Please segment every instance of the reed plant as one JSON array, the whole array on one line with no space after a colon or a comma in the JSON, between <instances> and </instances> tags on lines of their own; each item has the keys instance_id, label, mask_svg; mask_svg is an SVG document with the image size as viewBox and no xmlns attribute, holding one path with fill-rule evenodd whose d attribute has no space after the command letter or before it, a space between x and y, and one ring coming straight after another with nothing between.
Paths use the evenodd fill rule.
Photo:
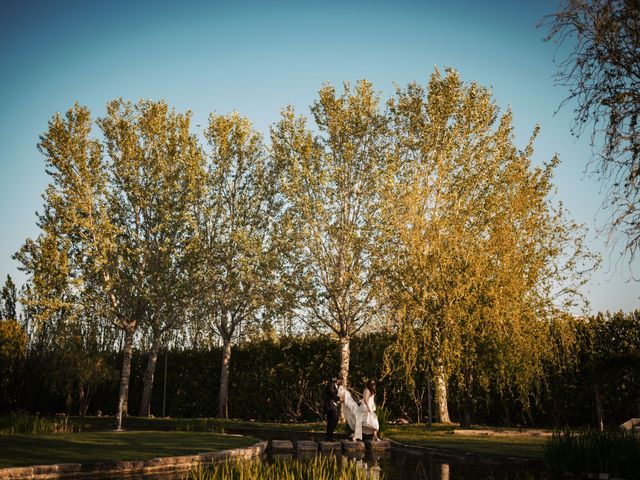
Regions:
<instances>
[{"instance_id":1,"label":"reed plant","mask_svg":"<svg viewBox=\"0 0 640 480\"><path fill-rule=\"evenodd\" d=\"M568 430L557 432L544 444L544 458L548 468L557 473L578 475L587 474L605 474L629 480L640 480L640 436L620 430L607 430L603 432L592 430L575 432Z\"/></svg>"},{"instance_id":2,"label":"reed plant","mask_svg":"<svg viewBox=\"0 0 640 480\"><path fill-rule=\"evenodd\" d=\"M368 478L367 471L354 461L346 459L340 459L333 455L327 456L320 455L308 460L295 460L276 459L272 462L262 461L244 461L236 460L210 466L200 466L190 471L186 480L333 480L364 480Z\"/></svg>"},{"instance_id":3,"label":"reed plant","mask_svg":"<svg viewBox=\"0 0 640 480\"><path fill-rule=\"evenodd\" d=\"M63 433L71 432L72 428L66 415L54 418L55 419L23 413L14 413L7 416L0 416L0 435L25 434L40 435L44 434Z\"/></svg>"}]
</instances>

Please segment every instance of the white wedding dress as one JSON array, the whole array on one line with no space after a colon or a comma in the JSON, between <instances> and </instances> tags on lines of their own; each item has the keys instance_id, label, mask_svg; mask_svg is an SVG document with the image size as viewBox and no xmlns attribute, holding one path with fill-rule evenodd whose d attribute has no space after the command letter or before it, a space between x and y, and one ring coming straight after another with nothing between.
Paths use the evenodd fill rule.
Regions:
<instances>
[{"instance_id":1,"label":"white wedding dress","mask_svg":"<svg viewBox=\"0 0 640 480\"><path fill-rule=\"evenodd\" d=\"M362 432L369 434L373 434L379 430L379 421L375 412L376 408L374 397L366 388L363 395L363 402L360 406L361 412ZM365 405L364 399L368 399Z\"/></svg>"},{"instance_id":2,"label":"white wedding dress","mask_svg":"<svg viewBox=\"0 0 640 480\"><path fill-rule=\"evenodd\" d=\"M353 398L350 392L341 385L338 389L338 395L343 403L343 414L352 431L354 432L354 439L362 440L362 412L361 407Z\"/></svg>"}]
</instances>

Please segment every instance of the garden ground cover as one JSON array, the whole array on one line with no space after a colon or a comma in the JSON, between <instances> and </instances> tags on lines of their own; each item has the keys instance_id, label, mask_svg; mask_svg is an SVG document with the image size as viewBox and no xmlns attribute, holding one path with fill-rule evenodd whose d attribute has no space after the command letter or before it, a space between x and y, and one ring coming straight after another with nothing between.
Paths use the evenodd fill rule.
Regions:
<instances>
[{"instance_id":1,"label":"garden ground cover","mask_svg":"<svg viewBox=\"0 0 640 480\"><path fill-rule=\"evenodd\" d=\"M0 468L57 463L88 463L104 461L129 460L144 460L152 458L185 455L251 446L258 440L252 438L206 432L148 431L92 431L71 433L43 435L0 435Z\"/></svg>"}]
</instances>

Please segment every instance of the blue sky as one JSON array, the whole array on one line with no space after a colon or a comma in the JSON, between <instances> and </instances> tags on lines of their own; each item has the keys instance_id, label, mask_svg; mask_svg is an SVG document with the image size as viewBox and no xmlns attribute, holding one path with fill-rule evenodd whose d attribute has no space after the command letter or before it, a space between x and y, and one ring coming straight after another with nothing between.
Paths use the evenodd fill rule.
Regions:
<instances>
[{"instance_id":1,"label":"blue sky","mask_svg":"<svg viewBox=\"0 0 640 480\"><path fill-rule=\"evenodd\" d=\"M0 5L0 105L0 275L11 274L19 285L25 280L10 257L27 237L37 235L34 212L41 209L41 194L48 182L43 160L35 145L53 113L66 111L76 101L89 107L95 117L103 114L107 100L120 97L164 99L178 110L193 110L195 124L204 125L209 112L223 113L235 110L250 118L263 135L288 103L305 114L324 81L336 84L366 78L386 97L399 85L414 81L425 83L435 67L455 67L464 79L492 87L499 106L513 108L517 143L523 148L536 123L541 125L534 158L540 164L557 152L562 162L556 171L557 199L562 201L576 220L589 228L589 247L603 256L604 263L585 289L593 311L640 308L638 282L629 281L631 272L640 275L639 261L630 266L597 230L604 224L608 212L598 212L602 199L600 185L582 173L591 153L587 137L577 140L570 135L571 106L554 115L567 90L554 85L554 46L542 41L544 32L535 28L539 18L558 9L555 1L438 2L390 1L255 1L220 2L214 1L60 1L1 0Z\"/></svg>"}]
</instances>

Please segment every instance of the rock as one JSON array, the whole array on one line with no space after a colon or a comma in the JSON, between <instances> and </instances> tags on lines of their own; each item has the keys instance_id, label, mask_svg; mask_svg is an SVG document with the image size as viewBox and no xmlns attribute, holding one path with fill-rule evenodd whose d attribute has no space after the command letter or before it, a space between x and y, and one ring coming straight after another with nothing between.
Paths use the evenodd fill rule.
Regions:
<instances>
[{"instance_id":1,"label":"rock","mask_svg":"<svg viewBox=\"0 0 640 480\"><path fill-rule=\"evenodd\" d=\"M289 440L271 440L271 453L292 453L294 450L292 442Z\"/></svg>"},{"instance_id":2,"label":"rock","mask_svg":"<svg viewBox=\"0 0 640 480\"><path fill-rule=\"evenodd\" d=\"M368 440L366 441L365 442L365 446L367 450L375 451L379 451L390 450L390 444L388 441L382 440L376 441Z\"/></svg>"},{"instance_id":3,"label":"rock","mask_svg":"<svg viewBox=\"0 0 640 480\"><path fill-rule=\"evenodd\" d=\"M318 448L318 444L314 441L304 440L300 440L296 441L296 450L298 453L303 452L316 452Z\"/></svg>"},{"instance_id":4,"label":"rock","mask_svg":"<svg viewBox=\"0 0 640 480\"><path fill-rule=\"evenodd\" d=\"M321 452L337 451L341 451L341 442L337 441L329 442L331 441L321 441L317 443Z\"/></svg>"},{"instance_id":5,"label":"rock","mask_svg":"<svg viewBox=\"0 0 640 480\"><path fill-rule=\"evenodd\" d=\"M363 451L365 450L365 446L363 442L354 441L348 440L342 440L341 442L342 450L343 452L348 453L352 452Z\"/></svg>"}]
</instances>

